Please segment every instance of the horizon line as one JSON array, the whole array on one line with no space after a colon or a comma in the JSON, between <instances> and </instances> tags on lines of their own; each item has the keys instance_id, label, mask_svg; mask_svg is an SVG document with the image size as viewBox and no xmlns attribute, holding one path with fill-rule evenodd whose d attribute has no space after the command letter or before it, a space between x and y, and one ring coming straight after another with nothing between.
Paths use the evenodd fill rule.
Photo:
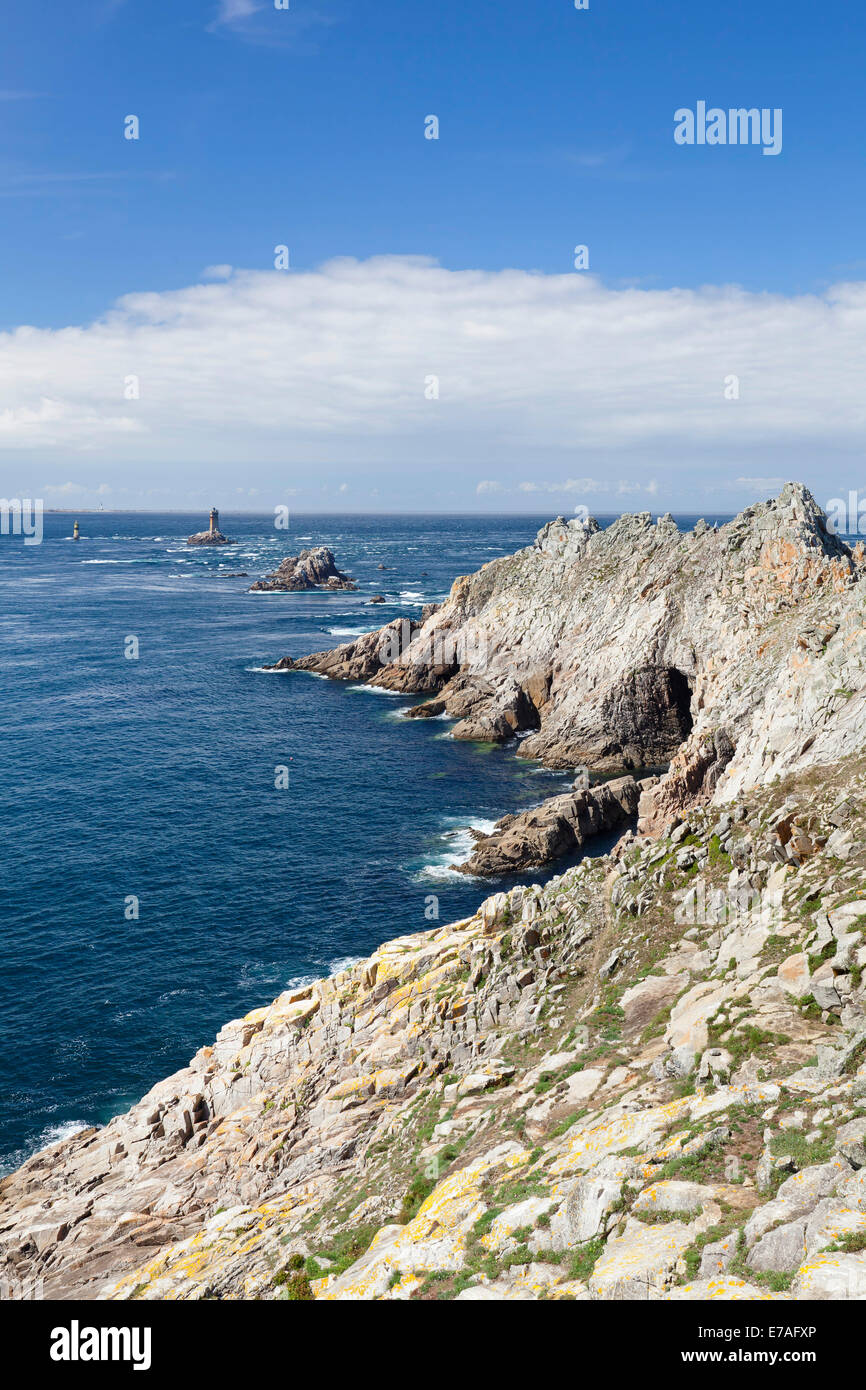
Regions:
<instances>
[{"instance_id":1,"label":"horizon line","mask_svg":"<svg viewBox=\"0 0 866 1390\"><path fill-rule=\"evenodd\" d=\"M493 512L458 510L351 510L333 511L325 509L295 511L290 508L290 516L457 516L487 519L550 516L552 512L514 511ZM44 515L162 515L201 516L201 508L182 509L176 508L145 508L43 507ZM616 517L648 513L655 516L662 516L671 511L669 507L661 511L645 508L635 511L601 511L590 513L596 517ZM220 506L216 509L227 516L272 517L273 509L261 511L225 508ZM700 519L707 514L695 511L681 511L676 514ZM553 512L554 517L562 516L566 519L574 519L573 513L567 513ZM716 515L734 517L740 513L725 511Z\"/></svg>"}]
</instances>

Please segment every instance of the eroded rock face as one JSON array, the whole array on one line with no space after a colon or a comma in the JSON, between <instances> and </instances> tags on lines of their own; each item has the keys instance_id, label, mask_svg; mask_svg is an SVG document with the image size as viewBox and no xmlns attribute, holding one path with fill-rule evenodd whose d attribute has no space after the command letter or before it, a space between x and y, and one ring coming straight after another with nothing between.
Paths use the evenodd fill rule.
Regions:
<instances>
[{"instance_id":1,"label":"eroded rock face","mask_svg":"<svg viewBox=\"0 0 866 1390\"><path fill-rule=\"evenodd\" d=\"M337 678L365 679L389 689L436 695L455 722L453 737L502 741L523 735L517 752L553 767L585 766L606 773L672 764L640 808L641 830L655 834L690 806L731 799L749 785L860 750L866 742L863 671L866 666L866 592L862 556L828 531L825 517L805 487L788 483L777 499L748 509L720 530L702 524L682 535L670 517L624 516L603 532L596 523L558 518L539 531L535 544L456 580L447 602L412 628L408 639L382 656L382 643L366 637L295 664Z\"/></svg>"},{"instance_id":2,"label":"eroded rock face","mask_svg":"<svg viewBox=\"0 0 866 1390\"><path fill-rule=\"evenodd\" d=\"M522 813L503 817L489 835L476 834L476 847L470 859L454 867L467 874L478 876L499 876L546 864L582 848L590 837L626 823L636 814L642 787L631 777L624 777L598 786L591 790L583 790L548 799L538 807Z\"/></svg>"},{"instance_id":3,"label":"eroded rock face","mask_svg":"<svg viewBox=\"0 0 866 1390\"><path fill-rule=\"evenodd\" d=\"M328 652L294 660L287 656L266 669L307 671L326 675L332 678L373 683L375 678L408 646L420 625L406 619L396 619L382 628L364 635L353 642L343 644ZM414 675L413 668L400 668L408 679ZM412 691L423 688L412 685ZM435 681L429 688L436 689Z\"/></svg>"},{"instance_id":4,"label":"eroded rock face","mask_svg":"<svg viewBox=\"0 0 866 1390\"><path fill-rule=\"evenodd\" d=\"M301 551L299 555L286 557L275 571L250 585L250 591L305 591L319 588L330 590L357 590L357 585L337 568L333 553L328 547L321 546Z\"/></svg>"}]
</instances>

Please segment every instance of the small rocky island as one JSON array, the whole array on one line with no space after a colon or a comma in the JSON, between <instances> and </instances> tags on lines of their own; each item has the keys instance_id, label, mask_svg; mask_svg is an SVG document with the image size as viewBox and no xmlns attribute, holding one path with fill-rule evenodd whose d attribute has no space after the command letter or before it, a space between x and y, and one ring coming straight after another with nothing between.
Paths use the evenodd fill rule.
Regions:
<instances>
[{"instance_id":1,"label":"small rocky island","mask_svg":"<svg viewBox=\"0 0 866 1390\"><path fill-rule=\"evenodd\" d=\"M352 579L337 568L333 552L325 546L320 546L301 551L299 555L286 557L277 569L251 585L249 591L307 591L315 589L355 591L358 586Z\"/></svg>"},{"instance_id":2,"label":"small rocky island","mask_svg":"<svg viewBox=\"0 0 866 1390\"><path fill-rule=\"evenodd\" d=\"M190 535L187 540L187 544L198 546L235 544L231 540L222 534L219 529L219 514L217 508L212 508L209 517L209 526L208 530Z\"/></svg>"}]
</instances>

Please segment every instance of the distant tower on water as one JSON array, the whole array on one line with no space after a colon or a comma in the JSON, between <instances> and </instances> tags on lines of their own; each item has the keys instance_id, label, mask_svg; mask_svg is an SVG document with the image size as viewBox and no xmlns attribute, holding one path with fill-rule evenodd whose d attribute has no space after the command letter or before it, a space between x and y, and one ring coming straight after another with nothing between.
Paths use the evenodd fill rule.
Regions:
<instances>
[{"instance_id":1,"label":"distant tower on water","mask_svg":"<svg viewBox=\"0 0 866 1390\"><path fill-rule=\"evenodd\" d=\"M209 518L209 526L208 530L197 533L188 537L187 544L192 545L214 545L235 544L219 532L219 514L217 508L213 507L210 511Z\"/></svg>"},{"instance_id":2,"label":"distant tower on water","mask_svg":"<svg viewBox=\"0 0 866 1390\"><path fill-rule=\"evenodd\" d=\"M73 535L72 539L76 541L80 540L79 523L77 519L74 522L73 531Z\"/></svg>"}]
</instances>

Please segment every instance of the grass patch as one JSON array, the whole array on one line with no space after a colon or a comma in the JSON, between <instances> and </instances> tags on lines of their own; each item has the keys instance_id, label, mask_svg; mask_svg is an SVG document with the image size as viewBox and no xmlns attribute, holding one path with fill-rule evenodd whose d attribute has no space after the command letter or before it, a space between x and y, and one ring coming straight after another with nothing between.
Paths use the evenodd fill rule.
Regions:
<instances>
[{"instance_id":1,"label":"grass patch","mask_svg":"<svg viewBox=\"0 0 866 1390\"><path fill-rule=\"evenodd\" d=\"M811 1142L807 1140L804 1133L794 1130L789 1130L773 1136L770 1145L770 1152L777 1157L792 1157L799 1168L827 1162L832 1155L834 1148L834 1138L821 1139Z\"/></svg>"},{"instance_id":2,"label":"grass patch","mask_svg":"<svg viewBox=\"0 0 866 1390\"><path fill-rule=\"evenodd\" d=\"M367 1224L340 1233L328 1248L318 1251L319 1255L331 1262L326 1270L320 1267L315 1256L309 1256L305 1262L305 1273L310 1278L318 1278L328 1274L337 1276L346 1270L367 1251L379 1228L377 1225Z\"/></svg>"},{"instance_id":3,"label":"grass patch","mask_svg":"<svg viewBox=\"0 0 866 1390\"><path fill-rule=\"evenodd\" d=\"M590 1276L597 1261L604 1249L604 1241L597 1238L580 1247L573 1255L569 1270L569 1278L573 1280L585 1280Z\"/></svg>"},{"instance_id":4,"label":"grass patch","mask_svg":"<svg viewBox=\"0 0 866 1390\"><path fill-rule=\"evenodd\" d=\"M400 1224L408 1224L416 1215L423 1203L432 1192L436 1185L435 1180L418 1174L413 1180L403 1197L402 1204L397 1219Z\"/></svg>"}]
</instances>

